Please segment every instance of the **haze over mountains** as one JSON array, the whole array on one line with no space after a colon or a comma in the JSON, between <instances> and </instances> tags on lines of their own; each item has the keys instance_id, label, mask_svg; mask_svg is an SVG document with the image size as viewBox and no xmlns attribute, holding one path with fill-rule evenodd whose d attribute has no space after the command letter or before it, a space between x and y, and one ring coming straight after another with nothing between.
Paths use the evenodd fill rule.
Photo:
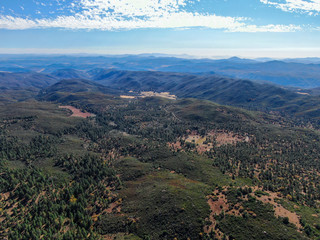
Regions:
<instances>
[{"instance_id":1,"label":"haze over mountains","mask_svg":"<svg viewBox=\"0 0 320 240\"><path fill-rule=\"evenodd\" d=\"M146 56L88 57L55 57L15 56L7 58L2 56L0 63L0 70L11 70L11 72L0 72L0 85L3 97L8 101L24 100L39 95L41 99L51 100L68 99L67 94L85 92L116 95L127 94L132 91L129 95L137 94L142 91L169 92L180 98L195 98L208 100L223 104L254 110L267 111L276 111L282 114L289 114L293 116L311 118L320 117L319 107L320 103L319 99L320 73L320 65L315 64L289 63L278 61L260 62L253 60L234 58L223 60L213 60L205 59L195 60ZM228 77L227 75L250 76L241 78ZM301 85L316 88L300 89ZM255 79L263 75L260 80ZM262 68L264 71L255 71Z\"/></svg>"},{"instance_id":2,"label":"haze over mountains","mask_svg":"<svg viewBox=\"0 0 320 240\"><path fill-rule=\"evenodd\" d=\"M60 77L64 77L62 69L71 69L83 71L86 71L98 68L109 69L137 71L151 71L178 72L198 74L216 74L229 77L261 81L266 81L285 86L291 86L303 88L311 88L320 87L320 60L317 58L276 60L268 59L253 60L249 59L242 59L235 57L227 59L214 60L212 59L186 59L167 56L157 57L150 55L130 55L108 56L51 56L23 55L0 55L0 71L19 72L27 72L29 71L47 73L52 73L58 70ZM72 77L83 77L83 73L79 72ZM71 76L71 70L67 73Z\"/></svg>"},{"instance_id":3,"label":"haze over mountains","mask_svg":"<svg viewBox=\"0 0 320 240\"><path fill-rule=\"evenodd\" d=\"M89 72L90 79L95 82L110 88L129 92L130 91L138 92L143 91L168 92L176 95L180 98L194 98L210 100L218 103L258 110L265 110L269 109L289 112L294 114L296 113L311 116L315 113L314 106L318 106L319 96L312 96L308 93L301 90L291 89L287 89L277 86L265 83L254 82L247 80L234 79L213 75L195 75L182 73L178 73L135 71L123 71L98 69Z\"/></svg>"}]
</instances>

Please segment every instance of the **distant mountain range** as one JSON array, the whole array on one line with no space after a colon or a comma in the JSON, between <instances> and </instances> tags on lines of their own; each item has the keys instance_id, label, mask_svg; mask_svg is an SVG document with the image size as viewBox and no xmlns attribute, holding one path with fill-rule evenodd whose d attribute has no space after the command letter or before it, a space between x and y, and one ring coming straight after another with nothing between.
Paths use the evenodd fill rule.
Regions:
<instances>
[{"instance_id":1,"label":"distant mountain range","mask_svg":"<svg viewBox=\"0 0 320 240\"><path fill-rule=\"evenodd\" d=\"M22 72L0 72L0 102L20 101L36 97L49 101L56 101L72 99L77 95L99 98L98 95L104 94L118 96L133 91L132 96L142 91L169 92L180 98L193 98L209 100L220 104L240 107L253 110L268 111L276 111L280 113L310 118L320 118L320 64L291 63L282 61L269 61L263 62L255 60L233 58L222 60L200 59L182 59L170 57L138 56L128 56L113 57L93 57L87 56L83 57L67 56L52 57L39 56L0 56L0 69L15 69L19 68Z\"/></svg>"},{"instance_id":2,"label":"distant mountain range","mask_svg":"<svg viewBox=\"0 0 320 240\"><path fill-rule=\"evenodd\" d=\"M33 97L37 95L40 90L47 87L55 83L59 80L56 77L45 74L36 73L32 72L22 73L14 73L0 72L0 104L6 103L14 101L20 101L28 99Z\"/></svg>"},{"instance_id":3,"label":"distant mountain range","mask_svg":"<svg viewBox=\"0 0 320 240\"><path fill-rule=\"evenodd\" d=\"M70 77L70 71L66 76L65 69L74 69L73 78L89 78L84 72L99 68L106 69L137 71L153 71L172 72L189 73L201 75L207 75L216 74L233 78L238 78L252 80L262 82L271 82L279 85L303 88L313 88L320 87L320 58L291 59L278 60L266 59L243 59L236 57L225 59L216 60L212 59L201 59L179 58L165 55L149 54L143 54L140 55L102 56L47 56L25 55L0 55L0 71L15 72L34 72L52 74L60 78Z\"/></svg>"},{"instance_id":4,"label":"distant mountain range","mask_svg":"<svg viewBox=\"0 0 320 240\"><path fill-rule=\"evenodd\" d=\"M4 89L25 88L36 90L39 90L45 87L47 87L57 82L57 78L56 77L45 74L33 73L34 72L24 73L12 73L0 72L0 88Z\"/></svg>"},{"instance_id":5,"label":"distant mountain range","mask_svg":"<svg viewBox=\"0 0 320 240\"><path fill-rule=\"evenodd\" d=\"M70 99L65 97L71 95L73 96L82 93L90 94L95 93L117 95L124 94L135 95L142 91L167 92L174 94L179 98L193 98L209 100L220 104L240 107L253 110L267 111L276 111L280 113L311 118L320 117L320 102L319 89L310 89L306 90L293 88L287 88L267 83L260 83L248 80L235 79L213 75L197 75L182 73L154 72L155 71L125 71L96 69L86 72L79 72L76 70L70 70L70 79L61 81L46 89L42 90L40 96L42 100L57 101ZM80 79L72 79L73 76L78 76L85 75L90 78L86 80ZM64 77L68 77L68 72L65 68L64 73Z\"/></svg>"}]
</instances>

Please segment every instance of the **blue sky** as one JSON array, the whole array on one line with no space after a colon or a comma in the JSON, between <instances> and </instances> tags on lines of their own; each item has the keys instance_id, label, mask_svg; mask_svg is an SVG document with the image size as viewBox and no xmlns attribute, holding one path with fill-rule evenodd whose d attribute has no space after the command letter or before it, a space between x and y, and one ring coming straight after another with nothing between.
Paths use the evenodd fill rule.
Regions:
<instances>
[{"instance_id":1,"label":"blue sky","mask_svg":"<svg viewBox=\"0 0 320 240\"><path fill-rule=\"evenodd\" d=\"M0 53L91 53L100 54L153 53L186 54L202 57L222 57L229 56L252 57L320 57L320 0L44 0L0 0Z\"/></svg>"}]
</instances>

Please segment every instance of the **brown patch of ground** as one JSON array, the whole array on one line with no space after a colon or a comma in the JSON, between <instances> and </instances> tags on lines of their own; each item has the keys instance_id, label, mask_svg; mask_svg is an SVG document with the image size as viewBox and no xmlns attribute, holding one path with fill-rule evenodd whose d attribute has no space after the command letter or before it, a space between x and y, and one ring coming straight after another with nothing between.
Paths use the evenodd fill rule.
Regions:
<instances>
[{"instance_id":1,"label":"brown patch of ground","mask_svg":"<svg viewBox=\"0 0 320 240\"><path fill-rule=\"evenodd\" d=\"M184 139L186 142L193 143L195 144L198 152L201 153L208 151L209 151L213 148L213 144L212 143L208 143L206 142L207 138L206 136L203 137L199 135L193 134L195 135L190 135L186 138Z\"/></svg>"},{"instance_id":2,"label":"brown patch of ground","mask_svg":"<svg viewBox=\"0 0 320 240\"><path fill-rule=\"evenodd\" d=\"M204 233L208 234L212 231L214 231L216 235L214 236L218 239L222 239L223 233L216 227L217 223L214 216L221 214L222 212L226 215L241 216L246 213L252 215L253 217L257 215L253 212L244 209L241 203L231 204L227 199L225 194L228 189L225 187L221 190L216 189L212 194L207 196L207 201L211 211L209 218L205 220L211 224L204 227ZM297 228L299 232L301 228L302 228L299 216L294 212L289 211L276 201L281 198L280 194L275 192L265 191L268 195L261 195L257 196L253 193L256 191L262 191L260 187L256 186L250 188L254 191L249 195L256 197L257 200L261 201L265 204L270 204L273 206L275 217L288 217L290 223L294 224ZM244 200L248 200L247 196L241 198Z\"/></svg>"},{"instance_id":3,"label":"brown patch of ground","mask_svg":"<svg viewBox=\"0 0 320 240\"><path fill-rule=\"evenodd\" d=\"M118 199L118 200L110 204L109 208L105 210L107 211L106 212L110 214L111 213L120 213L121 211L121 209L122 199Z\"/></svg>"},{"instance_id":4,"label":"brown patch of ground","mask_svg":"<svg viewBox=\"0 0 320 240\"><path fill-rule=\"evenodd\" d=\"M225 195L217 190L215 190L212 195L207 196L208 202L211 212L209 218L207 219L211 224L204 227L204 233L210 233L211 231L215 231L215 237L218 239L222 239L223 233L218 229L216 229L217 222L216 221L215 216L221 214L223 210L225 212L228 210L229 206Z\"/></svg>"},{"instance_id":5,"label":"brown patch of ground","mask_svg":"<svg viewBox=\"0 0 320 240\"><path fill-rule=\"evenodd\" d=\"M45 195L46 193L46 191L42 191L37 197L35 201L35 204L39 204L38 203L41 197Z\"/></svg>"},{"instance_id":6,"label":"brown patch of ground","mask_svg":"<svg viewBox=\"0 0 320 240\"><path fill-rule=\"evenodd\" d=\"M118 233L116 234L107 234L102 236L102 239L105 240L110 240L121 239L125 239L125 236L129 234L125 233Z\"/></svg>"},{"instance_id":7,"label":"brown patch of ground","mask_svg":"<svg viewBox=\"0 0 320 240\"><path fill-rule=\"evenodd\" d=\"M134 99L137 98L133 96L121 95L120 94L120 98L127 99Z\"/></svg>"},{"instance_id":8,"label":"brown patch of ground","mask_svg":"<svg viewBox=\"0 0 320 240\"><path fill-rule=\"evenodd\" d=\"M181 150L182 148L181 143L182 142L178 141L173 143L168 142L167 145L168 143L169 148L173 149L175 151Z\"/></svg>"},{"instance_id":9,"label":"brown patch of ground","mask_svg":"<svg viewBox=\"0 0 320 240\"><path fill-rule=\"evenodd\" d=\"M224 234L217 228L216 227L217 223L215 219L215 215L219 215L223 212L227 215L240 216L242 215L240 211L244 208L239 203L234 205L230 205L225 195L225 190L226 192L227 188L225 188L221 191L220 192L217 188L212 194L212 195L207 196L208 202L211 212L209 218L207 219L211 224L204 227L204 232L208 234L212 231L215 231L215 237L218 239L222 239L222 238Z\"/></svg>"},{"instance_id":10,"label":"brown patch of ground","mask_svg":"<svg viewBox=\"0 0 320 240\"><path fill-rule=\"evenodd\" d=\"M10 192L5 192L7 193L1 193L0 195L0 199L4 201L8 199L10 196Z\"/></svg>"},{"instance_id":11,"label":"brown patch of ground","mask_svg":"<svg viewBox=\"0 0 320 240\"><path fill-rule=\"evenodd\" d=\"M161 93L149 91L144 91L146 92L141 92L141 95L140 96L144 98L145 97L160 97L169 99L174 100L178 97L174 96L176 95L172 95L168 92L159 92Z\"/></svg>"},{"instance_id":12,"label":"brown patch of ground","mask_svg":"<svg viewBox=\"0 0 320 240\"><path fill-rule=\"evenodd\" d=\"M197 132L193 131L186 137L182 138L185 142L195 144L196 148L199 153L201 153L209 151L214 148L212 147L215 146L220 146L228 144L233 144L233 145L239 142L249 142L250 140L249 136L244 137L233 133L234 132L220 131L211 131L207 134L204 136L199 135ZM171 143L171 147L176 150L181 148L181 145L179 140L175 143Z\"/></svg>"},{"instance_id":13,"label":"brown patch of ground","mask_svg":"<svg viewBox=\"0 0 320 240\"><path fill-rule=\"evenodd\" d=\"M304 95L311 95L309 93L301 92L296 92L297 94Z\"/></svg>"},{"instance_id":14,"label":"brown patch of ground","mask_svg":"<svg viewBox=\"0 0 320 240\"><path fill-rule=\"evenodd\" d=\"M294 212L292 212L283 207L283 206L275 201L278 199L279 199L279 193L272 192L268 191L264 191L270 195L265 195L258 197L260 196L255 196L256 198L266 204L270 203L273 207L275 212L275 216L280 217L288 217L290 223L294 224L298 229L302 228L301 224L300 223L300 219L298 215Z\"/></svg>"},{"instance_id":15,"label":"brown patch of ground","mask_svg":"<svg viewBox=\"0 0 320 240\"><path fill-rule=\"evenodd\" d=\"M213 214L214 216L215 214L217 215L221 214L222 210L227 211L228 207L228 205L226 197L223 193L218 191L219 190L215 190L213 194L214 195L210 195L206 198L208 198L208 203Z\"/></svg>"},{"instance_id":16,"label":"brown patch of ground","mask_svg":"<svg viewBox=\"0 0 320 240\"><path fill-rule=\"evenodd\" d=\"M233 145L237 143L238 142L249 142L250 140L248 136L244 137L239 135L232 132L224 131L212 131L207 135L213 137L215 141L217 146L223 146L221 145L231 144Z\"/></svg>"},{"instance_id":17,"label":"brown patch of ground","mask_svg":"<svg viewBox=\"0 0 320 240\"><path fill-rule=\"evenodd\" d=\"M175 95L171 94L168 92L158 92L148 91L144 91L139 94L137 93L136 92L137 96L125 95L120 95L120 98L127 99L135 99L139 97L141 98L150 97L160 97L169 99L174 100L178 99L177 98ZM133 91L130 91L128 92L133 93Z\"/></svg>"},{"instance_id":18,"label":"brown patch of ground","mask_svg":"<svg viewBox=\"0 0 320 240\"><path fill-rule=\"evenodd\" d=\"M72 111L72 113L71 117L78 117L85 118L94 116L94 114L86 112L82 112L81 110L76 108L72 106L59 106L59 108L64 109L68 109Z\"/></svg>"},{"instance_id":19,"label":"brown patch of ground","mask_svg":"<svg viewBox=\"0 0 320 240\"><path fill-rule=\"evenodd\" d=\"M103 238L105 240L113 240L116 236L116 234L112 234L114 235L104 235Z\"/></svg>"},{"instance_id":20,"label":"brown patch of ground","mask_svg":"<svg viewBox=\"0 0 320 240\"><path fill-rule=\"evenodd\" d=\"M18 202L16 202L12 205L11 206L11 207L6 210L7 214L11 216L13 213L13 209L17 208L18 206Z\"/></svg>"}]
</instances>

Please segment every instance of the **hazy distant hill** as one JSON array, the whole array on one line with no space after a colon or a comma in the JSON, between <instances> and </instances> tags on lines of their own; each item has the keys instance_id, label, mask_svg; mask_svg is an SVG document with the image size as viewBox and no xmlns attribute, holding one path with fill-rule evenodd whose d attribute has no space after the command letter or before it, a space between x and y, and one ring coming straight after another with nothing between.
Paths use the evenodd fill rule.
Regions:
<instances>
[{"instance_id":1,"label":"hazy distant hill","mask_svg":"<svg viewBox=\"0 0 320 240\"><path fill-rule=\"evenodd\" d=\"M140 91L167 91L173 88L182 82L188 79L195 79L199 76L194 75L179 73L153 72L155 71L127 71L95 69L95 70L88 72L92 75L92 80L109 87L120 89Z\"/></svg>"},{"instance_id":2,"label":"hazy distant hill","mask_svg":"<svg viewBox=\"0 0 320 240\"><path fill-rule=\"evenodd\" d=\"M81 71L73 69L59 69L55 71L50 74L60 79L68 79L85 78L89 78L89 76L85 71Z\"/></svg>"},{"instance_id":3,"label":"hazy distant hill","mask_svg":"<svg viewBox=\"0 0 320 240\"><path fill-rule=\"evenodd\" d=\"M264 111L276 111L299 116L304 116L313 118L320 116L320 103L317 89L310 90L306 90L294 88L284 88L280 86L264 83L255 82L248 80L235 79L213 75L196 75L181 73L175 73L148 71L133 71L107 70L98 68L83 74L89 76L90 80L75 79L64 80L42 91L40 95L42 99L53 101L57 101L63 98L67 95L87 92L91 94L96 93L103 94L120 95L120 92L126 92L133 91L137 93L143 91L168 92L177 95L178 98L193 98L204 99L226 105L230 105L250 109Z\"/></svg>"},{"instance_id":4,"label":"hazy distant hill","mask_svg":"<svg viewBox=\"0 0 320 240\"><path fill-rule=\"evenodd\" d=\"M262 84L248 80L234 79L213 75L205 76L177 73L132 71L100 70L92 80L111 88L138 91L158 91L156 92L168 91L176 95L181 98L196 98L205 99L224 104L237 106L254 109L264 110L268 109L273 110L283 110L291 113L296 112L303 112L311 106L319 106L318 98L311 97L305 92L294 89L290 90L275 85L267 84ZM307 115L314 113L308 111Z\"/></svg>"},{"instance_id":5,"label":"hazy distant hill","mask_svg":"<svg viewBox=\"0 0 320 240\"><path fill-rule=\"evenodd\" d=\"M77 93L82 93L89 94L97 100L99 94L120 95L121 92L127 92L131 90L135 92L146 91L165 92L169 92L176 95L180 98L193 98L204 99L226 105L230 105L254 110L267 111L277 111L298 116L315 117L320 117L320 104L319 89L314 89L306 90L294 88L284 88L280 86L265 83L261 83L247 80L235 79L212 74L210 75L198 75L185 73L181 73L150 71L140 71L108 70L97 68L89 71L82 71L67 69L55 72L55 76L37 73L0 73L1 102L21 100L27 99L36 96L40 90L40 95L41 100L57 101L71 95L80 95ZM58 81L57 76L64 76L71 79ZM73 79L78 76L88 77L88 79Z\"/></svg>"},{"instance_id":6,"label":"hazy distant hill","mask_svg":"<svg viewBox=\"0 0 320 240\"><path fill-rule=\"evenodd\" d=\"M31 71L47 73L51 73L60 78L70 78L79 77L83 78L83 71L88 71L99 68L106 69L126 70L137 71L151 71L176 72L198 74L204 75L214 73L234 78L241 78L260 81L267 81L286 86L292 86L306 88L320 87L320 65L318 59L285 59L282 61L276 61L268 59L259 60L243 59L235 57L227 59L216 60L212 59L188 59L159 55L162 57L157 57L150 55L132 55L110 56L26 56L19 55L5 56L0 56L0 71L10 71L14 72ZM65 69L74 69L73 72Z\"/></svg>"},{"instance_id":7,"label":"hazy distant hill","mask_svg":"<svg viewBox=\"0 0 320 240\"><path fill-rule=\"evenodd\" d=\"M222 68L215 69L216 73L222 74L233 77L244 78L252 80L263 80L275 83L280 85L287 86L294 86L308 88L319 86L320 65L313 64L288 63L280 61L271 61L267 62L252 64L239 64L235 66L230 66Z\"/></svg>"},{"instance_id":8,"label":"hazy distant hill","mask_svg":"<svg viewBox=\"0 0 320 240\"><path fill-rule=\"evenodd\" d=\"M283 61L287 62L296 63L312 64L320 64L320 58L314 57L311 57L307 58L300 58L284 59Z\"/></svg>"},{"instance_id":9,"label":"hazy distant hill","mask_svg":"<svg viewBox=\"0 0 320 240\"><path fill-rule=\"evenodd\" d=\"M24 73L16 73L0 72L0 104L8 103L8 102L25 100L33 97L37 95L40 90L49 86L59 81L54 77L49 75L28 72Z\"/></svg>"},{"instance_id":10,"label":"hazy distant hill","mask_svg":"<svg viewBox=\"0 0 320 240\"><path fill-rule=\"evenodd\" d=\"M306 90L306 92L310 94L311 95L319 96L320 94L320 87L316 88L314 88Z\"/></svg>"},{"instance_id":11,"label":"hazy distant hill","mask_svg":"<svg viewBox=\"0 0 320 240\"><path fill-rule=\"evenodd\" d=\"M0 87L3 88L9 89L14 88L28 88L41 89L45 87L47 87L57 82L58 80L54 77L49 75L36 73L14 73L0 72Z\"/></svg>"},{"instance_id":12,"label":"hazy distant hill","mask_svg":"<svg viewBox=\"0 0 320 240\"><path fill-rule=\"evenodd\" d=\"M68 95L79 93L91 93L114 94L119 94L119 91L105 87L105 86L98 84L94 82L82 79L71 79L69 80L63 80L41 91L38 97L42 100L52 101L56 101L65 96Z\"/></svg>"}]
</instances>

